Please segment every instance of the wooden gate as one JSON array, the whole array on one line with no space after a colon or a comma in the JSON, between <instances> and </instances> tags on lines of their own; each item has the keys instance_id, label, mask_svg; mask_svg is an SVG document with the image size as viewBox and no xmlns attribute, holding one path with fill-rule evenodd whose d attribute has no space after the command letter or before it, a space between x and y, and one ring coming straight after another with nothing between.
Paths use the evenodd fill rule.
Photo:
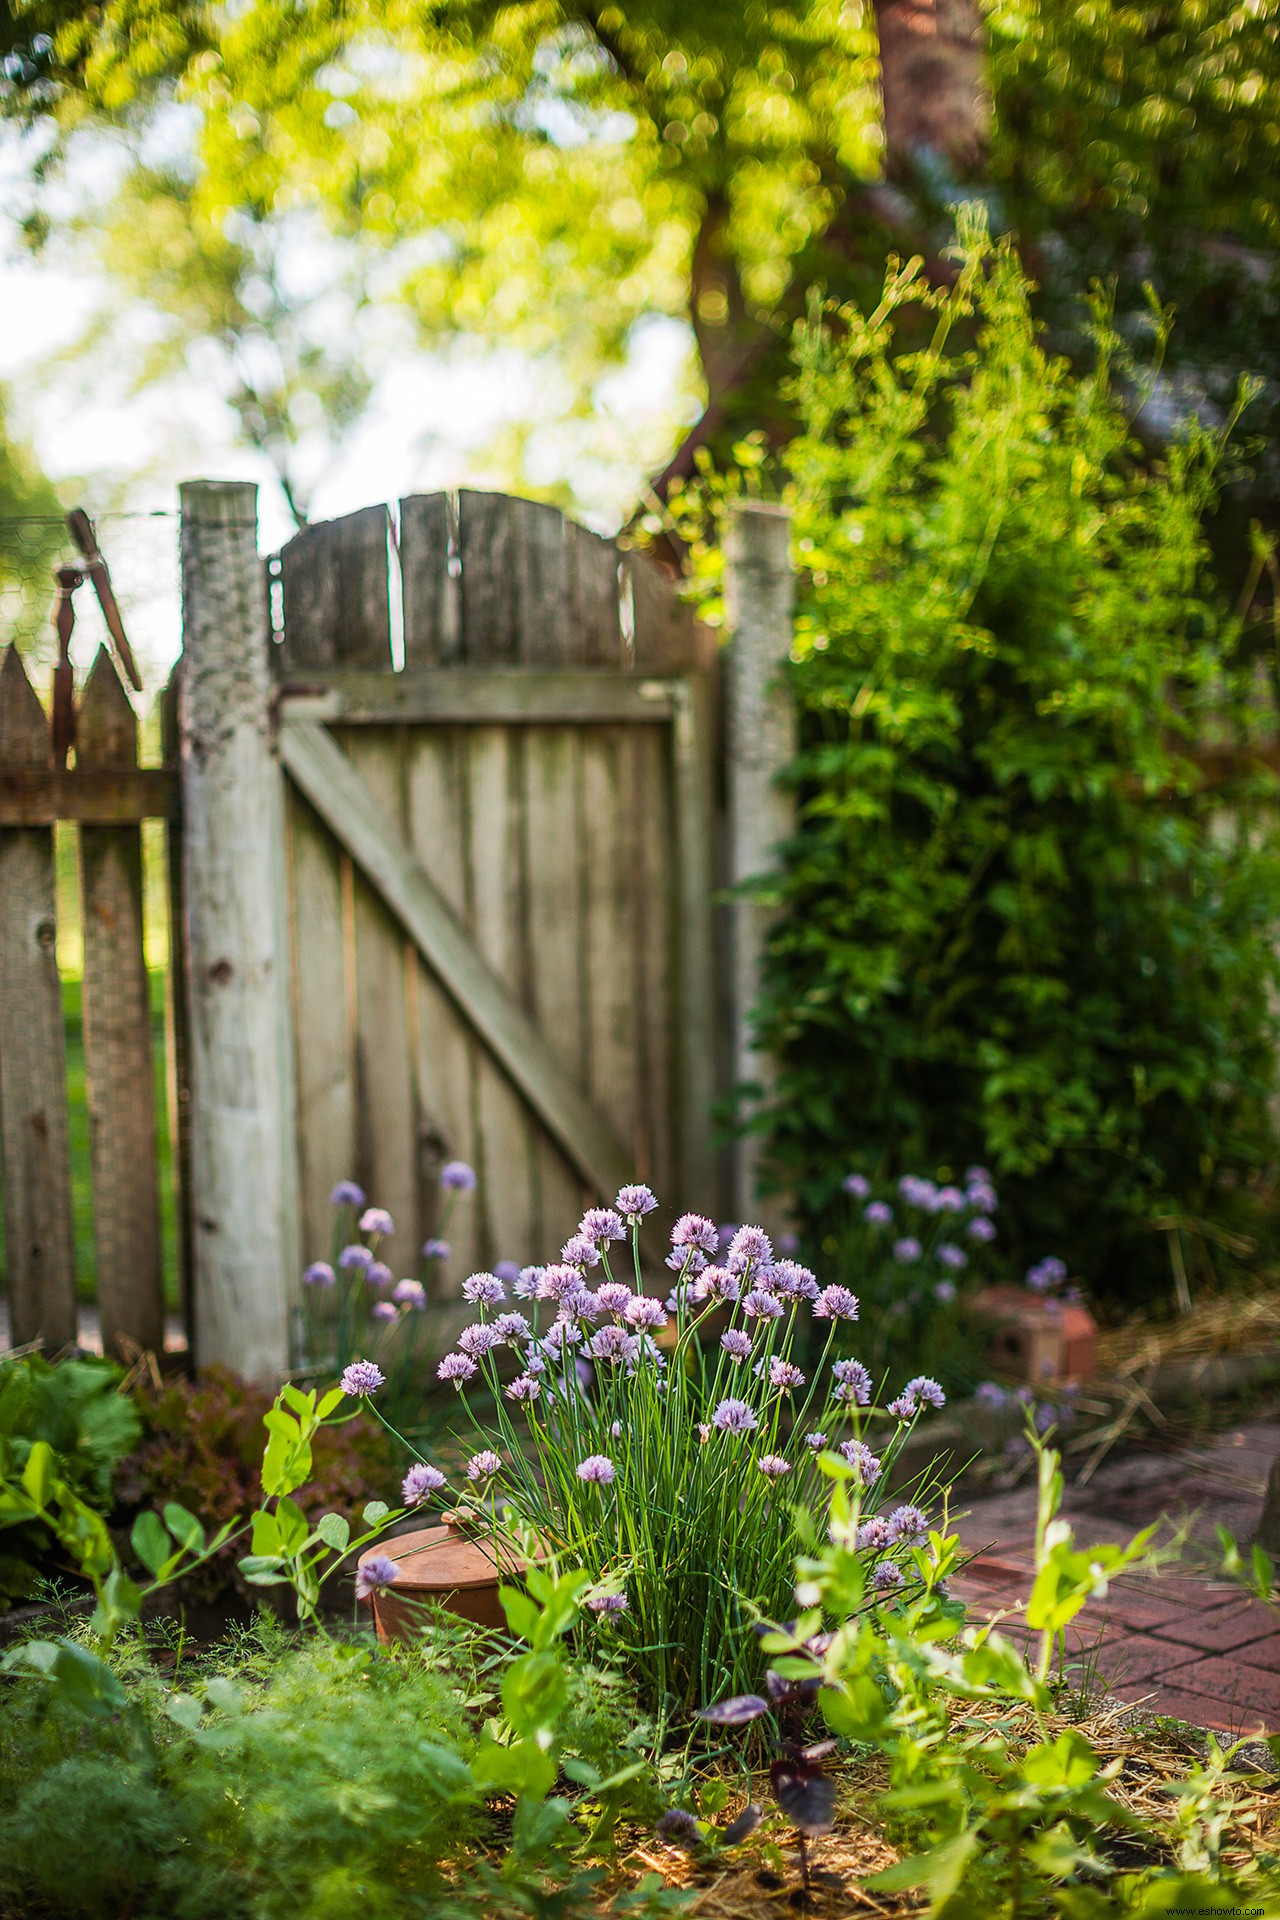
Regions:
<instances>
[{"instance_id":1,"label":"wooden gate","mask_svg":"<svg viewBox=\"0 0 1280 1920\"><path fill-rule=\"evenodd\" d=\"M714 639L691 620L659 569L535 502L467 491L400 502L398 553L382 506L303 531L273 563L278 624L273 649L281 758L289 777L286 827L303 1253L328 1251L333 1181L350 1173L397 1221L388 1259L398 1272L417 1271L420 1244L438 1222L439 1167L453 1157L475 1166L478 1190L454 1215L449 1281L495 1261L543 1258L567 1236L585 1203L639 1177L695 1206L718 1209L720 1174L710 1144L718 970L713 938Z\"/></svg>"}]
</instances>

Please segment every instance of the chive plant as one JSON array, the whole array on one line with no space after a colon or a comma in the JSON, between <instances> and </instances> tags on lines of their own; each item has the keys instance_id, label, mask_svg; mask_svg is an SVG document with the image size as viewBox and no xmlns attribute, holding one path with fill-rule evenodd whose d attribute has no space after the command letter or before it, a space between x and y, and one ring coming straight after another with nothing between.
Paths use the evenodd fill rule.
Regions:
<instances>
[{"instance_id":1,"label":"chive plant","mask_svg":"<svg viewBox=\"0 0 1280 1920\"><path fill-rule=\"evenodd\" d=\"M438 1378L453 1383L485 1444L469 1461L462 1504L476 1520L538 1542L591 1575L590 1606L652 1709L681 1719L727 1690L744 1690L750 1672L741 1629L758 1609L776 1615L789 1597L797 1540L792 1510L820 1506L830 1493L815 1458L833 1448L850 1464L862 1488L867 1579L884 1591L902 1582L901 1562L928 1529L924 1513L911 1503L881 1513L892 1465L924 1408L943 1405L943 1392L932 1379L917 1376L885 1407L874 1404L872 1374L855 1356L832 1358L839 1330L858 1320L859 1300L843 1285L820 1287L812 1272L775 1252L760 1227L739 1227L723 1254L717 1226L694 1213L681 1216L671 1233L671 1291L663 1298L645 1290L639 1243L640 1223L658 1204L648 1187L628 1186L612 1208L590 1209L555 1263L522 1270L511 1289L497 1274L472 1274L462 1293L479 1314L437 1366ZM466 1401L475 1386L488 1387L496 1410L487 1428ZM514 1380L498 1371L503 1349L515 1350L523 1363ZM792 1354L812 1344L816 1357L802 1368Z\"/></svg>"}]
</instances>

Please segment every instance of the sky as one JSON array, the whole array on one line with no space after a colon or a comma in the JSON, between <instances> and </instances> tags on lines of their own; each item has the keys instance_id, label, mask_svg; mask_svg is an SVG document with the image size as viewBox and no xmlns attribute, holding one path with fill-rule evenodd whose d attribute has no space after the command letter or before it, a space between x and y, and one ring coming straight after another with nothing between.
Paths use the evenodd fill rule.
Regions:
<instances>
[{"instance_id":1,"label":"sky","mask_svg":"<svg viewBox=\"0 0 1280 1920\"><path fill-rule=\"evenodd\" d=\"M295 529L268 460L241 444L214 354L192 356L182 373L135 390L131 371L159 331L156 316L136 302L124 302L93 256L91 241L59 240L36 261L24 248L15 215L22 206L30 149L13 128L0 129L0 382L8 389L10 422L28 441L66 506L83 503L94 515L150 698L163 682L180 646L176 511L178 482L190 478L251 479L259 483L259 539L263 552L275 551ZM593 419L570 426L561 421L543 372L518 352L462 341L450 354L428 353L414 343L402 319L391 308L374 316L369 347L378 371L372 399L355 430L319 474L309 506L313 521L412 492L495 481L491 449L499 433L532 424L524 466L535 488L570 482L581 517L604 533L616 530L643 480L635 449L661 443L688 414L689 336L678 323L655 319L636 331L629 362L600 385ZM112 171L111 153L85 149L66 187L67 204L92 200ZM73 658L85 669L102 632L95 612L82 592Z\"/></svg>"}]
</instances>

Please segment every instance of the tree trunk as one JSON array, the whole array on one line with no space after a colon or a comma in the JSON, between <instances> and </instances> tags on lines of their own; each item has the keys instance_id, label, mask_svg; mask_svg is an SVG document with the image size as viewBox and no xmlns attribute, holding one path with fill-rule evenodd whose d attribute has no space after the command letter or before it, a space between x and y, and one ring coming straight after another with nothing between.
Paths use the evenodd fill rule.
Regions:
<instances>
[{"instance_id":1,"label":"tree trunk","mask_svg":"<svg viewBox=\"0 0 1280 1920\"><path fill-rule=\"evenodd\" d=\"M876 0L875 9L880 50L886 173L891 179L910 171L923 156L945 160L953 171L971 172L985 145L989 114L984 72L984 42L976 0Z\"/></svg>"}]
</instances>

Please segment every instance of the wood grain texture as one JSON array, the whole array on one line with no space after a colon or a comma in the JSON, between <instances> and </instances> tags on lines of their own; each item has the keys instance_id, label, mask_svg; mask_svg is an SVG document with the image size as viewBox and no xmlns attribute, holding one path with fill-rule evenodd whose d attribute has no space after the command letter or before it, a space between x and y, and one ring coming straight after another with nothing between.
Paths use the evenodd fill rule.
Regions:
<instances>
[{"instance_id":1,"label":"wood grain texture","mask_svg":"<svg viewBox=\"0 0 1280 1920\"><path fill-rule=\"evenodd\" d=\"M141 828L134 826L85 826L80 833L81 916L84 942L83 1013L93 1181L93 1213L98 1295L104 1352L112 1353L122 1335L154 1353L164 1351L164 1316L149 989L145 962ZM98 650L77 715L77 764L129 768L137 763L137 722L107 650Z\"/></svg>"},{"instance_id":2,"label":"wood grain texture","mask_svg":"<svg viewBox=\"0 0 1280 1920\"><path fill-rule=\"evenodd\" d=\"M624 659L620 617L620 558L615 544L571 521L566 521L567 577L570 614L570 658L580 663L618 668L629 663Z\"/></svg>"},{"instance_id":3,"label":"wood grain texture","mask_svg":"<svg viewBox=\"0 0 1280 1920\"><path fill-rule=\"evenodd\" d=\"M76 1304L62 997L57 969L53 831L48 827L0 829L0 1135L3 1139L5 1230L11 1337L16 1345L43 1338L47 1351L53 1352L76 1339ZM0 760L8 767L47 767L51 760L48 723L15 647L9 646L0 665Z\"/></svg>"},{"instance_id":4,"label":"wood grain texture","mask_svg":"<svg viewBox=\"0 0 1280 1920\"><path fill-rule=\"evenodd\" d=\"M695 621L690 608L680 599L677 583L646 553L634 552L624 555L623 566L631 597L633 628L631 663L639 674L677 674L697 668L707 669L716 655L715 635Z\"/></svg>"},{"instance_id":5,"label":"wood grain texture","mask_svg":"<svg viewBox=\"0 0 1280 1920\"><path fill-rule=\"evenodd\" d=\"M472 669L411 667L392 675L319 670L294 686L284 683L279 703L283 725L298 719L333 724L382 726L421 723L496 725L585 725L619 723L661 723L671 718L672 700L669 681L596 666L566 669L508 666ZM5 791L0 781L0 806Z\"/></svg>"},{"instance_id":6,"label":"wood grain texture","mask_svg":"<svg viewBox=\"0 0 1280 1920\"><path fill-rule=\"evenodd\" d=\"M60 768L0 769L0 826L47 825L62 820L98 825L127 825L152 817L171 818L177 800L177 782L170 768L87 767L81 760L74 770Z\"/></svg>"},{"instance_id":7,"label":"wood grain texture","mask_svg":"<svg viewBox=\"0 0 1280 1920\"><path fill-rule=\"evenodd\" d=\"M341 858L330 834L303 798L291 789L288 800L293 1010L297 1043L297 1123L302 1251L305 1261L329 1258L334 1216L328 1197L336 1183L357 1173L354 1022L348 1017L355 984L348 981Z\"/></svg>"},{"instance_id":8,"label":"wood grain texture","mask_svg":"<svg viewBox=\"0 0 1280 1920\"><path fill-rule=\"evenodd\" d=\"M297 725L281 734L281 751L287 769L418 944L420 951L486 1044L570 1156L601 1193L622 1183L628 1158L601 1115L590 1106L541 1035L477 949L392 822L380 811L342 750L320 729Z\"/></svg>"},{"instance_id":9,"label":"wood grain texture","mask_svg":"<svg viewBox=\"0 0 1280 1920\"><path fill-rule=\"evenodd\" d=\"M388 554L388 516L385 506L376 506L305 528L280 550L284 629L282 646L273 650L274 662L283 672L338 664L390 670L390 596Z\"/></svg>"},{"instance_id":10,"label":"wood grain texture","mask_svg":"<svg viewBox=\"0 0 1280 1920\"><path fill-rule=\"evenodd\" d=\"M291 1056L282 876L283 800L280 769L272 754L264 576L256 549L256 488L246 484L199 482L182 487L182 569L185 654L181 714L187 982L189 1008L195 1349L199 1364L225 1363L251 1378L273 1377L288 1364L288 1307L296 1286L297 1200L290 1184L296 1153L293 1135L296 1100L287 1076Z\"/></svg>"},{"instance_id":11,"label":"wood grain texture","mask_svg":"<svg viewBox=\"0 0 1280 1920\"><path fill-rule=\"evenodd\" d=\"M193 1227L190 1202L190 1101L188 1007L185 985L185 888L182 853L181 786L177 782L174 811L166 823L165 858L168 887L168 965L165 998L166 1092L176 1212L179 1307L189 1346L193 1347ZM162 756L168 765L176 766L180 755L180 696L183 662L178 658L158 702Z\"/></svg>"},{"instance_id":12,"label":"wood grain texture","mask_svg":"<svg viewBox=\"0 0 1280 1920\"><path fill-rule=\"evenodd\" d=\"M458 496L458 547L461 569L463 656L469 665L513 663L520 658L520 627L516 554L516 502L507 496L463 489Z\"/></svg>"},{"instance_id":13,"label":"wood grain texture","mask_svg":"<svg viewBox=\"0 0 1280 1920\"><path fill-rule=\"evenodd\" d=\"M461 595L457 557L456 502L444 493L409 496L399 502L400 526L399 543L406 667L452 666L460 661L462 649Z\"/></svg>"}]
</instances>

